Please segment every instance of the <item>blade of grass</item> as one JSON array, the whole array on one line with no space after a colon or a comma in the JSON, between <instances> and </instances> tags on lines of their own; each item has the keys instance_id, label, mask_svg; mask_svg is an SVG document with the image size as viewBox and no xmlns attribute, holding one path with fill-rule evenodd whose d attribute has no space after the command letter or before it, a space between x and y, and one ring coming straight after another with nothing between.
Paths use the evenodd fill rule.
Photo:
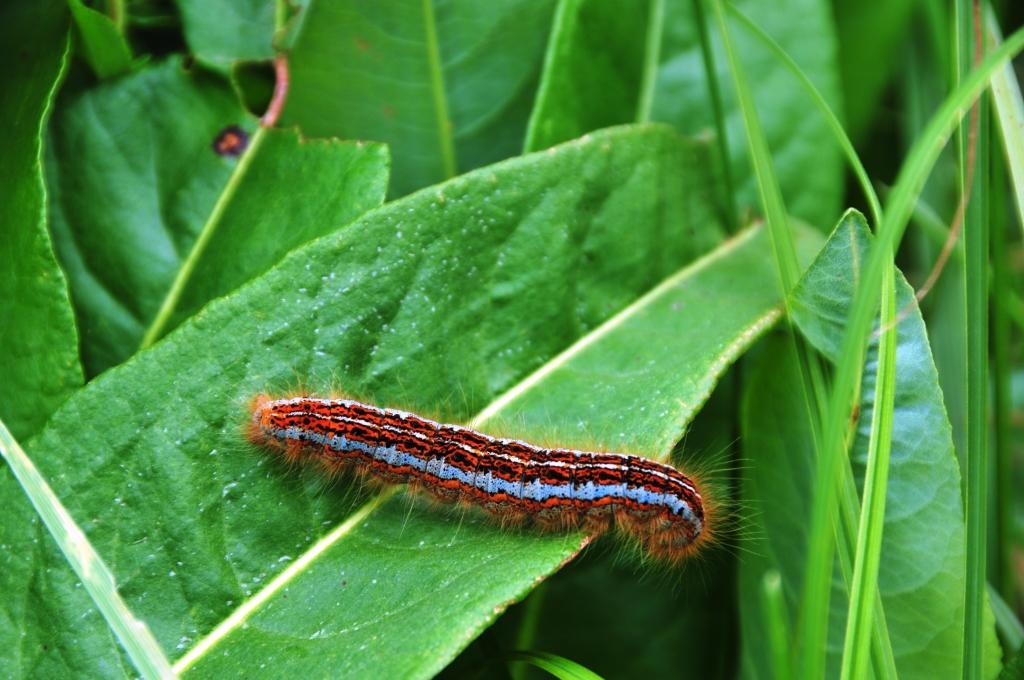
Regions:
<instances>
[{"instance_id":1,"label":"blade of grass","mask_svg":"<svg viewBox=\"0 0 1024 680\"><path fill-rule=\"evenodd\" d=\"M1006 243L1008 225L1006 213L1000 207L1006 204L1006 172L1010 173L1020 225L1024 225L1024 112L1024 103L1012 67L1008 65L994 75L991 88L998 134L1005 152L1006 168L996 159L997 153L993 152L991 168L992 176L992 198L990 202L992 277L990 293L991 297L993 372L993 439L996 473L996 529L994 535L997 573L996 582L1000 595L1007 601L1016 601L1015 582L1012 556L1014 515L1013 498L1013 460L1010 425L1011 402L1010 387L1010 323L1009 298L1014 294L1009 264L1011 255ZM990 10L987 14L987 31L991 44L998 44L1001 37L994 13Z\"/></svg>"},{"instance_id":2,"label":"blade of grass","mask_svg":"<svg viewBox=\"0 0 1024 680\"><path fill-rule=\"evenodd\" d=\"M532 651L519 651L510 653L508 659L510 663L521 662L528 663L547 672L561 680L601 680L601 676L573 661L551 653Z\"/></svg>"},{"instance_id":3,"label":"blade of grass","mask_svg":"<svg viewBox=\"0 0 1024 680\"><path fill-rule=\"evenodd\" d=\"M988 138L986 131L988 121L987 98L981 97L975 103L967 126L961 125L959 137L961 192L970 196L964 217L967 328L966 335L967 400L966 404L967 448L965 453L966 553L967 566L966 577L963 667L963 678L983 677L983 621L987 550L986 541L989 486L987 441L988 431L987 399L988 385L988 289L989 226L987 218ZM956 4L958 74L963 77L981 57L980 0L959 0Z\"/></svg>"},{"instance_id":4,"label":"blade of grass","mask_svg":"<svg viewBox=\"0 0 1024 680\"><path fill-rule=\"evenodd\" d=\"M649 122L650 118L661 51L661 43L664 27L664 0L650 0L649 15L647 29L641 87L639 93L636 119L638 123Z\"/></svg>"},{"instance_id":5,"label":"blade of grass","mask_svg":"<svg viewBox=\"0 0 1024 680\"><path fill-rule=\"evenodd\" d=\"M932 243L936 247L941 248L945 243L949 234L949 225L939 215L934 208L921 197L915 203L912 220ZM952 252L953 261L963 261L963 242L958 239Z\"/></svg>"},{"instance_id":6,"label":"blade of grass","mask_svg":"<svg viewBox=\"0 0 1024 680\"><path fill-rule=\"evenodd\" d=\"M795 286L801 273L788 224L788 216L771 159L771 153L758 116L752 94L726 22L722 0L714 0L715 11L743 119L760 197L772 242L773 252L777 263L782 292L786 295ZM789 303L787 298L787 312Z\"/></svg>"},{"instance_id":7,"label":"blade of grass","mask_svg":"<svg viewBox=\"0 0 1024 680\"><path fill-rule=\"evenodd\" d=\"M1007 204L1006 185L1006 172L994 152L991 156L991 198L989 202L990 214L991 265L990 298L992 365L992 440L995 469L995 530L993 534L995 562L994 580L1001 595L1008 601L1016 601L1014 567L1013 563L1014 495L1013 483L1014 475L1011 423L1012 399L1011 395L1010 322L1008 307L1005 301L1012 292L1012 275L1010 269L1011 252L1006 242L1009 227L1007 214L1003 207Z\"/></svg>"},{"instance_id":8,"label":"blade of grass","mask_svg":"<svg viewBox=\"0 0 1024 680\"><path fill-rule=\"evenodd\" d=\"M819 432L827 401L823 372L818 358L790 327L792 343L801 371L811 432L816 436L815 450L819 452L819 474L829 474L825 481L819 476L815 489L829 489L822 495L831 509L834 496L838 494L841 511L837 517L830 511L826 531L835 531L839 542L817 552L809 552L807 559L821 563L812 573L827 572L830 581L833 547L838 546L840 567L844 580L849 584L853 577L853 559L859 502L855 484L848 464L829 467L822 462ZM767 219L772 232L778 267L784 290L790 291L792 268L789 263L792 249L783 201L772 166L770 154L750 92L726 27L721 1L715 5L746 126L751 155ZM876 601L873 608L872 662L878 677L895 677L895 664L880 598L876 591ZM802 644L801 648L824 649L827 633L828 589L824 588L825 600L818 604L827 618L820 619L812 643ZM836 467L840 467L841 477L837 494L832 493ZM822 654L820 672L809 675L814 678L824 672L824 658ZM801 625L807 625L808 616L805 612L800 619ZM825 105L826 117L835 118ZM816 593L823 589L814 583ZM851 156L857 165L856 153ZM805 597L803 607L809 606Z\"/></svg>"},{"instance_id":9,"label":"blade of grass","mask_svg":"<svg viewBox=\"0 0 1024 680\"><path fill-rule=\"evenodd\" d=\"M881 204L864 167L841 123L818 90L798 65L781 46L732 3L726 5L731 14L748 30L769 48L801 83L833 133L836 140L844 152L868 204L875 227L881 222Z\"/></svg>"},{"instance_id":10,"label":"blade of grass","mask_svg":"<svg viewBox=\"0 0 1024 680\"><path fill-rule=\"evenodd\" d=\"M448 111L447 95L444 83L434 10L434 0L422 0L427 54L431 77L431 92L440 143L439 153L445 178L453 177L457 174L452 123Z\"/></svg>"},{"instance_id":11,"label":"blade of grass","mask_svg":"<svg viewBox=\"0 0 1024 680\"><path fill-rule=\"evenodd\" d=\"M693 9L693 18L698 34L709 97L711 101L716 133L715 138L720 160L723 189L726 199L725 203L728 214L730 232L734 233L740 229L737 207L735 187L732 176L727 129L720 85L718 80L708 23L705 15L704 4L705 0L691 0Z\"/></svg>"},{"instance_id":12,"label":"blade of grass","mask_svg":"<svg viewBox=\"0 0 1024 680\"><path fill-rule=\"evenodd\" d=\"M1006 648L1010 650L1021 648L1024 643L1024 626L1011 608L999 594L997 590L989 583L988 592L997 628L1004 641Z\"/></svg>"},{"instance_id":13,"label":"blade of grass","mask_svg":"<svg viewBox=\"0 0 1024 680\"><path fill-rule=\"evenodd\" d=\"M881 223L882 213L880 202L861 161L839 120L818 90L790 56L774 40L737 8L729 2L728 9L741 23L775 53L783 63L799 80L832 130L862 188L876 226ZM848 465L843 467L843 484L840 500L841 513L840 522L841 541L839 547L841 571L848 584L853 580L853 570L849 554L854 551L853 537L857 531L857 511L858 501L855 483ZM873 606L874 627L872 651L877 675L881 677L896 677L895 663L885 621L880 594L876 594L876 601ZM823 390L819 397L824 400Z\"/></svg>"},{"instance_id":14,"label":"blade of grass","mask_svg":"<svg viewBox=\"0 0 1024 680\"><path fill-rule=\"evenodd\" d=\"M55 541L143 678L176 678L160 647L144 622L134 616L118 593L112 573L21 447L9 432L4 423L0 420L0 453L12 471Z\"/></svg>"},{"instance_id":15,"label":"blade of grass","mask_svg":"<svg viewBox=\"0 0 1024 680\"><path fill-rule=\"evenodd\" d=\"M884 212L875 247L871 252L856 291L840 352L842 359L836 368L823 431L823 467L830 466L819 479L831 480L844 451L848 415L854 402L862 364L863 348L867 340L876 305L878 290L887 265L886 256L899 242L923 185L954 127L966 109L980 94L994 70L1024 46L1024 29L1020 29L983 60L946 99L915 142L902 166ZM816 628L823 631L827 621L831 566L826 560L811 559L808 566L816 571L805 575L804 605ZM830 553L831 534L827 529L831 517L830 504L816 496L811 519L809 552L812 559L816 554ZM811 648L803 638L801 644L802 673L807 677L820 677L824 661L824 644Z\"/></svg>"},{"instance_id":16,"label":"blade of grass","mask_svg":"<svg viewBox=\"0 0 1024 680\"><path fill-rule=\"evenodd\" d=\"M548 581L543 581L532 591L523 604L523 610L522 621L519 626L516 637L515 644L515 649L529 649L533 647L541 617L548 587ZM527 676L527 667L523 664L515 664L510 670L511 680L524 680Z\"/></svg>"},{"instance_id":17,"label":"blade of grass","mask_svg":"<svg viewBox=\"0 0 1024 680\"><path fill-rule=\"evenodd\" d=\"M1020 227L1024 230L1024 100L1012 64L1007 63L994 74L992 80L992 99L999 123L999 130L1012 182ZM1001 41L1001 34L993 12L987 12L987 28L990 44L994 46Z\"/></svg>"},{"instance_id":18,"label":"blade of grass","mask_svg":"<svg viewBox=\"0 0 1024 680\"><path fill-rule=\"evenodd\" d=\"M782 589L782 581L779 572L774 569L765 573L762 583L762 590L763 610L765 617L764 623L771 649L772 665L772 676L777 680L786 680L793 677L789 654L789 643L791 639L791 632L787 622L786 609Z\"/></svg>"},{"instance_id":19,"label":"blade of grass","mask_svg":"<svg viewBox=\"0 0 1024 680\"><path fill-rule=\"evenodd\" d=\"M895 368L897 339L895 325L895 285L894 268L890 264L882 290L880 328L885 329L880 338L875 400L866 465L863 503L858 528L856 551L840 677L846 679L867 677L869 669L869 652L874 614L873 608L879 596L877 583L883 534L895 398Z\"/></svg>"}]
</instances>

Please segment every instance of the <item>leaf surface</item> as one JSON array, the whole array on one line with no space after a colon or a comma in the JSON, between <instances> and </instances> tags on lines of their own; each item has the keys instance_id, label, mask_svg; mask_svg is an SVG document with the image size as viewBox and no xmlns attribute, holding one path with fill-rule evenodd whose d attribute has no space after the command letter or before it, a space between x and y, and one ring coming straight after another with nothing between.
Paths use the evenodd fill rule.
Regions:
<instances>
[{"instance_id":1,"label":"leaf surface","mask_svg":"<svg viewBox=\"0 0 1024 680\"><path fill-rule=\"evenodd\" d=\"M382 200L388 158L381 146L329 142L303 143L293 131L259 131L251 135L252 146L239 159L215 153L214 140L232 126L253 129L252 118L242 111L229 86L214 74L184 67L179 59L171 59L61 102L51 127L52 152L48 163L54 233L60 259L69 277L83 339L83 357L89 373L96 374L134 354L147 335L158 335L208 301L262 272L298 244L338 228Z\"/></svg>"},{"instance_id":2,"label":"leaf surface","mask_svg":"<svg viewBox=\"0 0 1024 680\"><path fill-rule=\"evenodd\" d=\"M275 8L278 1L254 0L175 0L180 12L186 42L194 55L203 62L217 68L226 70L233 62L244 60L264 60L274 58L273 43L275 27Z\"/></svg>"},{"instance_id":3,"label":"leaf surface","mask_svg":"<svg viewBox=\"0 0 1024 680\"><path fill-rule=\"evenodd\" d=\"M294 574L243 620L232 623L196 666L201 675L214 677L243 671L247 659L262 649L288 647L296 652L269 660L274 672L286 674L317 667L315 659L323 659L321 671L368 678L386 667L388 676L429 677L442 668L504 609L587 545L583 535L553 536L501 533L473 519L443 524L424 514L412 514L399 499L378 506L376 498L358 511L367 513L325 546L313 565ZM761 255L768 244L766 232L756 229L743 233L672 276L559 355L509 393L515 398L498 400L482 413L486 428L526 435L545 432L557 435L559 446L597 442L600 449L638 451L666 461L674 441L710 392L710 387L735 357L780 316L780 295L773 287L774 271ZM679 347L679 324L684 316L696 326L692 343ZM817 234L804 234L801 245L807 257L818 243ZM329 651L335 648L365 651L340 659ZM502 419L485 418L497 406ZM303 612L297 624L295 606Z\"/></svg>"},{"instance_id":4,"label":"leaf surface","mask_svg":"<svg viewBox=\"0 0 1024 680\"><path fill-rule=\"evenodd\" d=\"M549 0L504 0L482 3L471 0L372 3L311 1L296 20L290 52L291 84L282 120L286 124L298 124L306 135L380 140L389 144L394 161L390 194L399 196L472 168L520 153L554 3Z\"/></svg>"},{"instance_id":5,"label":"leaf surface","mask_svg":"<svg viewBox=\"0 0 1024 680\"><path fill-rule=\"evenodd\" d=\"M150 350L97 379L65 406L30 450L53 487L117 576L121 593L173 657L184 654L326 535L343 527L366 497L347 485L327 491L315 475L298 475L241 442L246 403L256 392L303 388L322 392L337 387L461 421L719 239L720 230L705 199L714 191L694 169L705 165L706 149L661 126L618 129L476 172L375 210L347 229L312 242L236 293L209 306ZM383 658L389 667L421 675L440 668L509 602L579 547L568 537L511 536L472 520L454 521L392 500L346 531L345 551L328 551L258 612L272 623L247 629L276 639L260 656L274 670L300 663L313 645L337 645L360 636L359 654L330 655L366 669ZM45 593L27 589L29 610L42 620L76 622L34 652L37 663L63 664L64 672L106 674L121 664L116 645L69 581L54 580ZM56 573L60 558L43 541L37 549L12 553L13 571L27 584ZM398 641L366 633L377 623L416 628L429 643L392 654L384 645ZM450 583L446 623L438 612L417 622L407 609ZM200 657L204 664L235 660L252 638L230 638ZM343 608L354 627L347 627L327 594L357 598L359 606Z\"/></svg>"},{"instance_id":6,"label":"leaf surface","mask_svg":"<svg viewBox=\"0 0 1024 680\"><path fill-rule=\"evenodd\" d=\"M0 416L16 437L26 437L40 429L53 410L84 381L78 357L78 340L64 276L58 266L49 240L42 165L42 133L68 44L68 15L62 2L51 1L34 7L18 3L6 6L0 14L0 54L8 64L18 64L9 72L7 85L0 89L0 112L7 123L4 160L0 167L0 319L0 373L3 377L0 392Z\"/></svg>"},{"instance_id":7,"label":"leaf surface","mask_svg":"<svg viewBox=\"0 0 1024 680\"><path fill-rule=\"evenodd\" d=\"M879 583L897 667L901 677L959 677L963 613L962 597L964 578L964 530L959 469L923 322L915 304L897 327L896 390L892 448ZM741 563L746 657L752 668L769 668L767 648L760 648L758 596L763 569L773 566L781 573L785 592L793 614L802 577L806 522L813 476L811 438L806 429L803 403L798 403L799 377L789 351L776 343L762 354L747 390L743 427L745 444L753 459L744 476L745 497L755 503L754 520L765 537L760 558ZM802 333L829 359L835 362L855 282L869 247L869 233L863 217L853 211L845 216L793 294L794 318ZM865 366L859 419L850 457L858 480L863 478L874 399L878 341L872 343ZM837 670L848 603L837 571L833 592L829 650L829 666ZM897 283L897 311L913 303L913 289L899 276ZM999 662L992 622L987 625L989 663Z\"/></svg>"},{"instance_id":8,"label":"leaf surface","mask_svg":"<svg viewBox=\"0 0 1024 680\"><path fill-rule=\"evenodd\" d=\"M843 170L840 152L826 123L816 112L798 80L779 64L776 56L734 20L729 26L751 87L789 213L817 226L831 224L838 212L843 183ZM716 128L706 74L691 2L670 2L666 3L660 65L655 86L652 119L674 124L685 135ZM836 51L837 47L830 3L825 0L781 0L769 3L747 0L735 4L788 52L835 110L842 111ZM759 210L758 194L748 154L743 123L714 17L706 17L715 61L715 73L722 96L732 172L739 208Z\"/></svg>"},{"instance_id":9,"label":"leaf surface","mask_svg":"<svg viewBox=\"0 0 1024 680\"><path fill-rule=\"evenodd\" d=\"M603 127L636 121L643 75L645 42L642 38L648 29L649 2L622 3L611 0L565 0L558 5L537 97L532 111L525 147L529 150L541 149Z\"/></svg>"},{"instance_id":10,"label":"leaf surface","mask_svg":"<svg viewBox=\"0 0 1024 680\"><path fill-rule=\"evenodd\" d=\"M103 79L119 75L128 71L131 66L131 53L125 37L111 19L103 13L85 5L81 0L66 0L77 28L80 52L98 78Z\"/></svg>"}]
</instances>

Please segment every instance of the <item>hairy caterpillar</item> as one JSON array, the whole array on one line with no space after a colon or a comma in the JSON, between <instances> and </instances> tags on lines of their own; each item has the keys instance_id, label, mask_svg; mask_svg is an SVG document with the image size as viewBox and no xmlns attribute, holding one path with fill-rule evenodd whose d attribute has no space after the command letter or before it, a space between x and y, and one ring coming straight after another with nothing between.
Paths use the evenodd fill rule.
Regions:
<instances>
[{"instance_id":1,"label":"hairy caterpillar","mask_svg":"<svg viewBox=\"0 0 1024 680\"><path fill-rule=\"evenodd\" d=\"M705 500L694 481L675 468L634 455L540 447L517 440L493 437L461 426L443 424L400 410L380 407L351 400L308 397L274 399L262 394L253 399L249 437L254 443L281 449L290 460L305 459L323 464L331 471L350 466L385 483L408 484L446 502L464 502L479 506L511 525L530 523L545 530L582 529L595 534L615 526L630 535L652 556L672 562L680 561L709 536Z\"/></svg>"}]
</instances>

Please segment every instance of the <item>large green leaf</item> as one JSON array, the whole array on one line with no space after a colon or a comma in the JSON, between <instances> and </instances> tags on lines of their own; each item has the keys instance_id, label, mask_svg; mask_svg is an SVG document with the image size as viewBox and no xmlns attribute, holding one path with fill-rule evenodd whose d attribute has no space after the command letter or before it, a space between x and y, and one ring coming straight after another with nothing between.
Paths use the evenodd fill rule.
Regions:
<instances>
[{"instance_id":1,"label":"large green leaf","mask_svg":"<svg viewBox=\"0 0 1024 680\"><path fill-rule=\"evenodd\" d=\"M962 632L965 543L959 469L923 322L915 305L897 327L896 391L892 451L879 582L896 663L901 677L959 677ZM751 670L769 668L765 636L759 632L762 619L758 607L760 580L766 567L779 569L784 589L793 612L801 585L807 513L811 496L813 449L805 421L805 407L799 399L799 374L789 352L777 343L760 355L745 396L744 443L752 460L744 479L745 498L756 505L753 520L765 539L756 550L758 557L742 563L745 655ZM870 236L862 215L848 212L794 293L794 319L803 333L829 360L835 360L860 266L865 262ZM850 456L859 479L863 475L874 399L877 345L873 343L865 365L859 421ZM829 651L829 665L837 670L847 607L844 590L837 574L833 596ZM914 304L913 291L901 276L897 283L897 310ZM990 663L996 669L998 653L991 621L988 626Z\"/></svg>"},{"instance_id":2,"label":"large green leaf","mask_svg":"<svg viewBox=\"0 0 1024 680\"><path fill-rule=\"evenodd\" d=\"M295 132L261 130L253 136L251 148L238 160L217 155L212 142L229 125L253 126L224 81L199 69L184 69L179 59L171 59L61 102L51 126L52 151L48 165L56 249L68 274L83 336L83 358L90 373L97 373L133 355L148 334L154 337L207 301L262 272L295 246L339 227L383 200L387 159L381 146L299 141Z\"/></svg>"},{"instance_id":3,"label":"large green leaf","mask_svg":"<svg viewBox=\"0 0 1024 680\"><path fill-rule=\"evenodd\" d=\"M789 212L823 228L835 219L843 186L843 168L839 149L825 121L818 115L799 81L780 64L775 54L739 24L732 21L730 28L754 95L758 113L773 154L774 163ZM671 123L687 135L716 127L691 1L666 3L660 66L655 87L652 119ZM735 3L795 59L835 111L842 111L834 29L828 0L778 0L771 3L746 0ZM740 208L751 209L759 205L755 180L751 170L743 123L719 35L712 19L706 28L711 38L716 74L723 99L732 170Z\"/></svg>"},{"instance_id":4,"label":"large green leaf","mask_svg":"<svg viewBox=\"0 0 1024 680\"><path fill-rule=\"evenodd\" d=\"M603 127L636 121L644 65L645 41L641 39L648 29L649 2L620 3L615 0L561 0L550 38L543 74L531 117L525 147L529 150L541 149Z\"/></svg>"},{"instance_id":5,"label":"large green leaf","mask_svg":"<svg viewBox=\"0 0 1024 680\"><path fill-rule=\"evenodd\" d=\"M448 608L421 619L416 631L427 641L385 661L421 674L445 664L500 608L578 548L578 541L503 534L474 521L448 522L430 512L409 514L403 503L388 503L346 532L359 492L324 491L322 483L296 476L240 443L245 403L255 392L296 386L324 391L336 386L464 419L718 239L720 231L704 198L714 191L694 169L706 165L706 147L681 141L672 130L654 126L619 129L468 175L374 211L353 226L298 250L269 273L203 311L151 350L99 378L63 409L29 451L119 579L119 590L172 656L180 656L257 593L273 577L331 531L341 530L343 539L258 611L300 636L260 652L266 663L282 669L314 649L345 648L352 664L374 664L414 621L405 609L435 603L422 597L449 584ZM21 598L3 598L8 620L31 629L26 665L100 674L121 663L115 644L74 584L48 541L33 542L29 523L2 526L1 542L21 547L9 554L6 577ZM223 652L260 643L250 637L217 646L202 663L223 662ZM369 620L400 627L382 639L361 638ZM324 593L359 598L321 618L306 611L339 602ZM66 633L40 630L36 620L64 621ZM299 589L322 588L315 597L298 596ZM336 664L340 656L333 652L320 662ZM270 636L275 628L247 629ZM438 623L443 613L459 623ZM349 648L350 633L362 640Z\"/></svg>"},{"instance_id":6,"label":"large green leaf","mask_svg":"<svg viewBox=\"0 0 1024 680\"><path fill-rule=\"evenodd\" d=\"M300 125L305 134L381 140L389 144L395 162L390 191L398 196L461 172L520 152L554 4L551 0L504 0L482 3L471 0L426 1L410 0L381 3L312 0L299 16L290 51L290 88L282 122Z\"/></svg>"},{"instance_id":7,"label":"large green leaf","mask_svg":"<svg viewBox=\"0 0 1024 680\"><path fill-rule=\"evenodd\" d=\"M275 7L280 4L279 0L175 0L181 15L185 38L192 53L203 62L224 70L235 61L269 59L274 56L273 43L275 27Z\"/></svg>"},{"instance_id":8,"label":"large green leaf","mask_svg":"<svg viewBox=\"0 0 1024 680\"><path fill-rule=\"evenodd\" d=\"M502 533L473 522L442 523L431 517L410 514L401 502L391 500L381 506L369 501L312 563L269 594L268 599L243 620L231 621L214 635L215 645L200 657L198 671L207 676L241 673L253 654L288 646L290 650L267 661L277 675L299 672L318 656L324 660L323 672L355 676L419 677L436 673L501 611L586 545L583 535L548 537ZM500 430L556 436L560 444L597 445L602 449L639 451L664 460L724 369L782 313L772 265L762 255L769 241L762 229L749 230L668 279L543 366L473 419ZM805 261L819 243L815 234L804 234L801 243ZM363 651L340 660L327 652L336 646ZM347 590L326 598L316 596L333 588L340 577ZM296 624L296 609L284 599L301 601L302 623ZM680 317L685 315L691 330L679 334Z\"/></svg>"},{"instance_id":9,"label":"large green leaf","mask_svg":"<svg viewBox=\"0 0 1024 680\"><path fill-rule=\"evenodd\" d=\"M51 413L83 380L78 357L77 336L64 276L57 265L46 228L46 209L41 158L42 130L62 67L68 40L68 14L62 2L51 1L41 5L7 4L0 12L0 55L5 63L18 65L9 70L4 88L0 88L0 111L7 122L4 161L0 166L0 319L0 385L0 415L16 437L25 437L39 429Z\"/></svg>"}]
</instances>

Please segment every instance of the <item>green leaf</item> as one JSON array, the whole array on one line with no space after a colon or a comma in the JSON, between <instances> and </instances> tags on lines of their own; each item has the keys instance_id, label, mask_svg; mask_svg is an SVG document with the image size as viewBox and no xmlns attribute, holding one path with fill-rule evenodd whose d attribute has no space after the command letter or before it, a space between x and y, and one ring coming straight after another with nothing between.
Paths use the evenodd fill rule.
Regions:
<instances>
[{"instance_id":1,"label":"green leaf","mask_svg":"<svg viewBox=\"0 0 1024 680\"><path fill-rule=\"evenodd\" d=\"M183 68L180 60L171 59L61 103L49 131L52 145L48 166L57 253L69 276L83 339L83 355L88 371L94 375L130 357L145 339L147 343L208 301L267 269L296 245L338 228L383 200L387 158L381 146L302 141L291 131L257 131L241 160L217 155L212 144L222 131L239 124L252 129L252 120L240 107L228 85L211 73Z\"/></svg>"},{"instance_id":2,"label":"green leaf","mask_svg":"<svg viewBox=\"0 0 1024 680\"><path fill-rule=\"evenodd\" d=\"M198 673L250 664L245 651L258 651L260 662L281 671L301 665L307 673L376 672L423 675L439 669L505 606L580 548L576 537L506 534L469 517L455 520L393 500L362 514L353 510L365 500L356 487L325 490L321 481L297 476L241 442L246 400L259 391L295 387L324 392L335 386L463 420L718 239L720 231L704 198L713 191L694 170L706 164L706 147L684 142L662 125L611 130L549 151L478 171L371 212L356 224L296 251L264 276L210 306L151 350L97 379L64 407L30 449L43 473L116 575L121 594L171 655L179 657L222 623L221 643L199 657ZM3 607L28 607L51 632L29 631L30 639L51 638L30 650L38 665L60 663L80 674L107 674L120 663L113 642L69 579L49 583L45 592L27 589L62 562L43 547L9 554L11 591L29 595ZM242 628L230 616L262 593L272 595ZM279 589L261 590L291 564L302 564L298 578ZM320 554L309 550L325 537L338 542ZM0 524L5 533L25 529ZM52 621L66 622L59 634Z\"/></svg>"},{"instance_id":3,"label":"green leaf","mask_svg":"<svg viewBox=\"0 0 1024 680\"><path fill-rule=\"evenodd\" d=\"M180 289L171 288L160 311L173 310L163 325L159 316L150 327L148 337L154 339L187 318L207 302L234 289L246 281L268 270L293 248L339 228L382 203L386 189L389 161L387 146L376 144L301 139L295 130L280 131L261 128L253 136L248 151L227 182L188 258L183 263L174 284L182 283Z\"/></svg>"},{"instance_id":4,"label":"green leaf","mask_svg":"<svg viewBox=\"0 0 1024 680\"><path fill-rule=\"evenodd\" d=\"M64 60L68 39L68 19L62 1L42 4L9 3L0 13L0 55L5 63L18 65L8 73L6 85L0 89L0 112L7 123L4 160L0 167L0 317L3 321L0 331L0 415L16 437L26 437L40 429L53 410L84 381L78 358L78 340L64 276L57 265L47 231L45 193L41 158L42 134Z\"/></svg>"},{"instance_id":5,"label":"green leaf","mask_svg":"<svg viewBox=\"0 0 1024 680\"><path fill-rule=\"evenodd\" d=\"M82 0L66 0L77 28L83 56L97 77L104 79L119 75L128 71L131 66L131 52L125 38L111 19L102 13L83 4Z\"/></svg>"},{"instance_id":6,"label":"green leaf","mask_svg":"<svg viewBox=\"0 0 1024 680\"><path fill-rule=\"evenodd\" d=\"M615 0L561 0L556 13L540 85L530 120L525 147L528 151L541 149L603 127L636 121L644 64L645 42L637 39L648 30L649 2L620 3Z\"/></svg>"},{"instance_id":7,"label":"green leaf","mask_svg":"<svg viewBox=\"0 0 1024 680\"><path fill-rule=\"evenodd\" d=\"M838 211L843 185L843 168L840 150L826 121L812 111L813 105L798 79L779 65L778 57L756 37L735 24L730 28L752 90L759 116L770 146L788 212L820 227L832 223ZM692 17L692 2L667 3L660 66L655 86L652 119L671 123L686 135L715 128L715 119L708 88L697 29ZM824 0L780 0L769 3L746 0L734 3L793 58L836 112L842 110L836 51L835 31L831 18L831 3ZM709 27L716 70L722 93L733 176L737 182L737 204L749 210L759 205L755 179L751 171L739 106L729 80L729 69L717 29Z\"/></svg>"},{"instance_id":8,"label":"green leaf","mask_svg":"<svg viewBox=\"0 0 1024 680\"><path fill-rule=\"evenodd\" d=\"M762 228L754 228L741 233L705 257L666 280L585 338L587 342L574 345L488 408L484 416L511 408L509 415L502 414L501 425L508 428L519 419L540 423L552 418L580 424L576 433L561 431L562 442L580 448L597 442L611 450L635 451L664 461L684 434L686 426L708 398L720 375L755 339L779 318L781 298L773 263L762 256L770 241ZM818 241L803 230L795 234L804 263L817 251ZM643 385L631 409L624 399L622 384L635 379ZM627 417L609 418L608 414L630 411L628 427L620 423Z\"/></svg>"},{"instance_id":9,"label":"green leaf","mask_svg":"<svg viewBox=\"0 0 1024 680\"><path fill-rule=\"evenodd\" d=\"M898 276L896 310L915 304L897 328L896 385L891 458L879 582L899 677L959 677L961 640L963 632L963 600L954 594L963 592L965 547L959 470L925 329L908 284ZM789 353L775 344L761 353L744 398L743 439L753 458L744 475L744 498L755 505L753 521L766 540L752 550L762 557L741 564L746 656L752 665L767 668L767 651L758 640L757 593L764 567L778 568L792 613L801 581L814 456L801 414L803 407L796 399L799 378ZM849 213L841 222L793 295L793 318L807 339L832 362L836 360L848 309L870 243L866 224L859 214ZM850 456L859 480L863 476L875 390L877 343L873 342L867 357L861 389L860 417ZM829 652L830 669L837 671L847 604L843 585L836 575L833 588ZM998 651L990 619L986 632L990 665L998 664Z\"/></svg>"},{"instance_id":10,"label":"green leaf","mask_svg":"<svg viewBox=\"0 0 1024 680\"><path fill-rule=\"evenodd\" d=\"M242 60L265 60L274 57L273 42L275 27L275 7L281 0L175 0L180 12L185 39L191 51L201 62L225 71L232 63Z\"/></svg>"},{"instance_id":11,"label":"green leaf","mask_svg":"<svg viewBox=\"0 0 1024 680\"><path fill-rule=\"evenodd\" d=\"M197 651L199 674L215 676L240 672L239 660L287 644L302 655L280 655L272 665L278 674L297 672L318 652L336 644L369 650L330 667L335 674L364 675L381 672L381 662L390 661L384 675L416 678L436 673L472 637L492 622L495 615L587 545L582 535L548 537L501 534L461 519L455 528L415 514L389 498L382 506L375 498L314 549L316 562L262 591L267 599L214 632ZM772 268L760 257L768 240L761 229L748 231L668 279L546 364L475 417L471 424L508 431L514 421L517 434L555 431L561 445L596 440L602 449L640 451L665 460L669 451L659 449L670 436L676 436L702 403L711 384L743 349L781 316L780 295L772 288ZM340 576L373 604L366 605L347 598L316 598ZM698 330L696 340L682 352L675 349L682 310ZM283 601L284 595L304 603L304 621L296 626L294 610ZM805 255L817 245L817 235L804 233L801 243ZM452 594L448 601L422 596L426 592ZM608 409L613 392L618 400Z\"/></svg>"},{"instance_id":12,"label":"green leaf","mask_svg":"<svg viewBox=\"0 0 1024 680\"><path fill-rule=\"evenodd\" d=\"M440 3L406 0L383 3L311 1L298 20L289 57L291 75L289 95L282 117L283 124L298 124L306 135L373 139L389 143L394 160L391 195L402 195L469 169L520 153L553 8L552 0L506 0L484 3L468 0Z\"/></svg>"}]
</instances>

